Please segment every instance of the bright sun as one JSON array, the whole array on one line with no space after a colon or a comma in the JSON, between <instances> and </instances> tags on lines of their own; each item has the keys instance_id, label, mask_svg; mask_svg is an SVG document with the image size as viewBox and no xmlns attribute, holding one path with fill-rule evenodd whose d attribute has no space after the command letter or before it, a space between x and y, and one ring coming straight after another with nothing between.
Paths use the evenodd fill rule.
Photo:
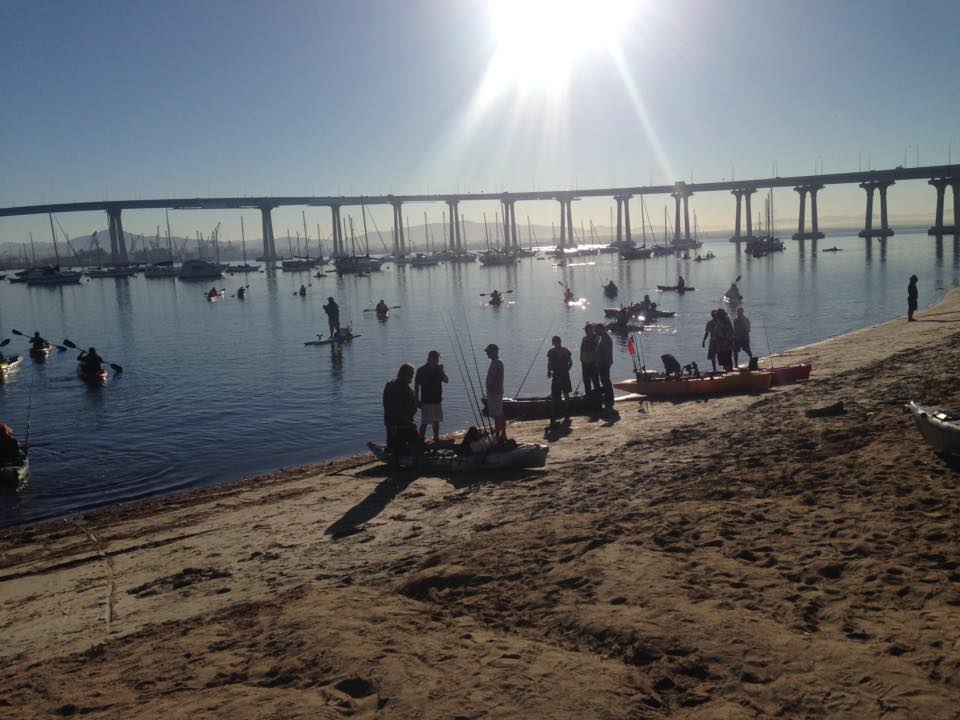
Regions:
<instances>
[{"instance_id":1,"label":"bright sun","mask_svg":"<svg viewBox=\"0 0 960 720\"><path fill-rule=\"evenodd\" d=\"M524 90L555 92L562 90L575 64L592 51L616 51L620 35L640 0L490 0L489 7L496 48L487 77L487 91L496 93L512 85Z\"/></svg>"}]
</instances>

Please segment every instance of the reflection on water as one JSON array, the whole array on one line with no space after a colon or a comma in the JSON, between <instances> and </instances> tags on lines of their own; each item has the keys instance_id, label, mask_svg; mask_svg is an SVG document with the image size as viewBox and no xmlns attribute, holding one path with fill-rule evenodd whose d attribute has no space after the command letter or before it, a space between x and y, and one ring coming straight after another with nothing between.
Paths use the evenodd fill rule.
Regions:
<instances>
[{"instance_id":1,"label":"reflection on water","mask_svg":"<svg viewBox=\"0 0 960 720\"><path fill-rule=\"evenodd\" d=\"M22 435L32 395L33 478L19 496L0 495L0 526L208 484L363 449L381 434L383 384L405 360L420 366L430 348L442 353L452 380L445 390L445 429L472 423L472 396L454 361L457 342L463 347L474 386L487 370L482 348L491 341L501 346L508 392L514 390L529 367L524 394L545 394L549 389L541 340L554 332L576 353L585 322L603 320L603 282L613 277L621 290L616 302L638 301L647 293L664 308L678 313L642 335L643 358L653 368L667 351L684 363L707 360L700 344L705 320L738 274L757 350L783 350L903 314L909 274L919 276L922 307L959 282L960 243L901 233L880 243L879 262L873 263L872 243L853 236L830 238L844 252L823 254L812 241L801 256L797 242L787 241L786 253L753 260L726 241L709 245L718 258L704 263L670 257L620 263L611 255L584 258L566 267L555 267L551 259L523 259L515 265L486 268L478 264L458 264L419 269L393 265L370 279L275 272L223 278L228 297L213 304L203 298L205 286L166 279L94 279L80 286L47 288L0 284L0 337L11 337L14 350L26 351L26 342L11 335L12 328L91 346L127 370L100 388L86 388L74 374L75 352L57 353L44 366L29 363L0 388L0 417ZM328 329L322 306L330 294L341 304L343 321L362 337L341 346L303 346L303 342ZM624 336L616 337L615 377L627 377L631 369ZM673 285L680 274L697 290L681 296L655 291L658 284ZM381 298L395 308L386 323L363 311ZM503 306L494 309L482 295L494 289L512 290ZM561 302L563 283L586 302L570 307ZM251 285L245 302L229 296L247 281ZM301 283L310 285L305 299L295 294Z\"/></svg>"}]
</instances>

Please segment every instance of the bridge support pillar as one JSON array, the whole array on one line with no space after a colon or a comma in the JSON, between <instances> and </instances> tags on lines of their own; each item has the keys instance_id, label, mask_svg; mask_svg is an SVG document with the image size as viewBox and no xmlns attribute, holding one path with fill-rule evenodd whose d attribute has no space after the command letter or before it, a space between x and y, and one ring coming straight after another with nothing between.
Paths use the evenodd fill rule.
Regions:
<instances>
[{"instance_id":1,"label":"bridge support pillar","mask_svg":"<svg viewBox=\"0 0 960 720\"><path fill-rule=\"evenodd\" d=\"M501 201L503 225L504 247L508 252L514 252L519 249L517 235L515 212L515 201L506 197L502 197Z\"/></svg>"},{"instance_id":2,"label":"bridge support pillar","mask_svg":"<svg viewBox=\"0 0 960 720\"><path fill-rule=\"evenodd\" d=\"M731 194L735 196L736 202L735 229L734 235L730 238L730 242L737 243L739 248L739 242L748 242L753 240L751 210L751 195L756 192L756 188L747 187L731 190ZM742 225L741 217L744 204L743 199L745 199L745 211L747 232L746 236L742 234Z\"/></svg>"},{"instance_id":3,"label":"bridge support pillar","mask_svg":"<svg viewBox=\"0 0 960 720\"><path fill-rule=\"evenodd\" d=\"M928 181L930 185L934 186L937 193L935 218L934 225L928 229L928 235L941 236L947 234L960 235L960 178L935 178ZM953 207L953 225L944 225L944 219L945 191L948 186L952 189Z\"/></svg>"},{"instance_id":4,"label":"bridge support pillar","mask_svg":"<svg viewBox=\"0 0 960 720\"><path fill-rule=\"evenodd\" d=\"M678 192L675 192L671 194L675 201L675 210L674 233L673 241L677 244L680 240L680 222L681 202L682 194Z\"/></svg>"},{"instance_id":5,"label":"bridge support pillar","mask_svg":"<svg viewBox=\"0 0 960 720\"><path fill-rule=\"evenodd\" d=\"M332 241L332 249L331 253L334 258L338 258L344 255L343 250L342 229L341 224L340 209L339 205L331 205Z\"/></svg>"},{"instance_id":6,"label":"bridge support pillar","mask_svg":"<svg viewBox=\"0 0 960 720\"><path fill-rule=\"evenodd\" d=\"M272 221L272 207L267 206L260 207L262 223L263 247L263 257L265 262L272 262L277 259Z\"/></svg>"},{"instance_id":7,"label":"bridge support pillar","mask_svg":"<svg viewBox=\"0 0 960 720\"><path fill-rule=\"evenodd\" d=\"M816 198L817 192L824 187L821 185L794 186L794 190L800 194L800 202L798 226L798 232L792 235L792 239L801 241L807 239L817 240L823 238L824 234L819 231L818 222ZM812 228L810 232L805 231L806 211L806 196L808 192L811 200L811 222Z\"/></svg>"},{"instance_id":8,"label":"bridge support pillar","mask_svg":"<svg viewBox=\"0 0 960 720\"><path fill-rule=\"evenodd\" d=\"M126 265L128 260L120 208L112 208L108 210L108 224L111 242L111 265Z\"/></svg>"},{"instance_id":9,"label":"bridge support pillar","mask_svg":"<svg viewBox=\"0 0 960 720\"><path fill-rule=\"evenodd\" d=\"M861 237L868 239L874 237L886 238L892 236L895 232L888 226L887 205L887 188L895 182L891 180L869 181L859 184L867 192L867 199L864 229L857 234ZM876 190L880 190L881 220L881 229L873 229L873 197Z\"/></svg>"},{"instance_id":10,"label":"bridge support pillar","mask_svg":"<svg viewBox=\"0 0 960 720\"><path fill-rule=\"evenodd\" d=\"M575 238L573 230L572 213L572 197L560 197L558 200L560 204L560 242L558 249L562 250L576 246Z\"/></svg>"},{"instance_id":11,"label":"bridge support pillar","mask_svg":"<svg viewBox=\"0 0 960 720\"><path fill-rule=\"evenodd\" d=\"M515 252L519 250L515 212L515 200L510 200L508 204L509 209L510 225L512 247Z\"/></svg>"},{"instance_id":12,"label":"bridge support pillar","mask_svg":"<svg viewBox=\"0 0 960 720\"><path fill-rule=\"evenodd\" d=\"M393 254L395 258L401 258L407 255L406 249L404 227L402 213L402 203L395 201L391 203L393 210Z\"/></svg>"},{"instance_id":13,"label":"bridge support pillar","mask_svg":"<svg viewBox=\"0 0 960 720\"><path fill-rule=\"evenodd\" d=\"M621 247L623 243L622 223L623 197L618 195L613 197L617 203L616 220L616 235L615 244L617 247Z\"/></svg>"},{"instance_id":14,"label":"bridge support pillar","mask_svg":"<svg viewBox=\"0 0 960 720\"><path fill-rule=\"evenodd\" d=\"M629 195L623 195L624 217L624 231L626 245L633 246L631 227L629 203L630 199Z\"/></svg>"},{"instance_id":15,"label":"bridge support pillar","mask_svg":"<svg viewBox=\"0 0 960 720\"><path fill-rule=\"evenodd\" d=\"M462 242L459 207L458 201L448 199L447 203L449 211L449 237L447 250L451 252L458 252L462 251Z\"/></svg>"},{"instance_id":16,"label":"bridge support pillar","mask_svg":"<svg viewBox=\"0 0 960 720\"><path fill-rule=\"evenodd\" d=\"M675 200L675 214L674 243L688 242L692 239L690 233L689 206L689 198L693 193L685 187L683 183L678 183L675 191L671 194ZM683 210L683 234L681 237L680 219L681 201Z\"/></svg>"}]
</instances>

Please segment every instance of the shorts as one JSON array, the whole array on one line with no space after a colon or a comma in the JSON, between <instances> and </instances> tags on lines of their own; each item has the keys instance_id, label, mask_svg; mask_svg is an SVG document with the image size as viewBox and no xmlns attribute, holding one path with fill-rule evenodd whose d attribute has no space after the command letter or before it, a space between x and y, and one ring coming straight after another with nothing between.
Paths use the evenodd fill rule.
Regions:
<instances>
[{"instance_id":1,"label":"shorts","mask_svg":"<svg viewBox=\"0 0 960 720\"><path fill-rule=\"evenodd\" d=\"M440 403L432 404L424 403L421 408L421 424L429 424L442 421L443 417L442 405Z\"/></svg>"},{"instance_id":2,"label":"shorts","mask_svg":"<svg viewBox=\"0 0 960 720\"><path fill-rule=\"evenodd\" d=\"M740 339L736 338L734 340L734 353L745 352L751 355L751 350L750 346L749 337Z\"/></svg>"},{"instance_id":3,"label":"shorts","mask_svg":"<svg viewBox=\"0 0 960 720\"><path fill-rule=\"evenodd\" d=\"M560 396L572 393L572 386L569 374L561 376L554 375L551 384L551 395L556 396Z\"/></svg>"},{"instance_id":4,"label":"shorts","mask_svg":"<svg viewBox=\"0 0 960 720\"><path fill-rule=\"evenodd\" d=\"M503 402L503 398L502 394L498 394L494 395L492 394L487 397L487 405L488 415L493 418L504 417Z\"/></svg>"}]
</instances>

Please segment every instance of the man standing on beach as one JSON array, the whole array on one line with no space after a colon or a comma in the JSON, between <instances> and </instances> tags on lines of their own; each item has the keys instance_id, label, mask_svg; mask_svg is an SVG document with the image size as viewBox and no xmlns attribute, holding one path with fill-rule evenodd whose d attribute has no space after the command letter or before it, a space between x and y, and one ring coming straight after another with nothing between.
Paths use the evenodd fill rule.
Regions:
<instances>
[{"instance_id":1,"label":"man standing on beach","mask_svg":"<svg viewBox=\"0 0 960 720\"><path fill-rule=\"evenodd\" d=\"M916 275L911 275L908 285L908 321L916 321L913 316L917 309L918 305L918 292L917 285L918 279Z\"/></svg>"},{"instance_id":2,"label":"man standing on beach","mask_svg":"<svg viewBox=\"0 0 960 720\"><path fill-rule=\"evenodd\" d=\"M717 310L711 310L711 319L706 323L704 335L702 341L702 347L704 347L709 337L708 358L712 364L714 373L718 372L717 371L716 350L715 333L717 321Z\"/></svg>"},{"instance_id":3,"label":"man standing on beach","mask_svg":"<svg viewBox=\"0 0 960 720\"><path fill-rule=\"evenodd\" d=\"M504 379L504 364L499 358L499 349L497 345L491 343L484 349L490 361L485 383L486 389L488 414L494 421L495 438L502 442L506 440L506 421L503 407Z\"/></svg>"},{"instance_id":4,"label":"man standing on beach","mask_svg":"<svg viewBox=\"0 0 960 720\"><path fill-rule=\"evenodd\" d=\"M560 336L553 336L552 341L553 347L548 351L547 376L552 379L551 388L551 407L550 428L556 427L557 406L563 397L565 412L565 422L569 423L570 419L569 412L569 396L572 391L572 386L570 378L570 370L573 364L571 352L563 346Z\"/></svg>"},{"instance_id":5,"label":"man standing on beach","mask_svg":"<svg viewBox=\"0 0 960 720\"><path fill-rule=\"evenodd\" d=\"M440 356L439 351L431 350L428 355L426 364L417 369L414 388L417 404L421 411L420 437L425 439L425 434L428 424L432 424L434 442L439 439L439 424L443 420L442 403L442 384L449 382L443 367L439 362Z\"/></svg>"},{"instance_id":6,"label":"man standing on beach","mask_svg":"<svg viewBox=\"0 0 960 720\"><path fill-rule=\"evenodd\" d=\"M739 365L739 354L742 350L752 360L753 356L751 351L749 338L751 326L748 317L745 315L743 307L739 307L736 312L736 316L733 323L734 336L733 349L735 366Z\"/></svg>"},{"instance_id":7,"label":"man standing on beach","mask_svg":"<svg viewBox=\"0 0 960 720\"><path fill-rule=\"evenodd\" d=\"M595 390L600 389L596 363L596 358L597 338L592 323L587 323L584 328L585 334L581 341L579 357L581 364L582 377L584 388L584 393L588 395Z\"/></svg>"},{"instance_id":8,"label":"man standing on beach","mask_svg":"<svg viewBox=\"0 0 960 720\"><path fill-rule=\"evenodd\" d=\"M333 297L328 297L328 302L322 307L328 317L328 321L330 337L334 337L340 328L340 312L338 304L335 301Z\"/></svg>"},{"instance_id":9,"label":"man standing on beach","mask_svg":"<svg viewBox=\"0 0 960 720\"><path fill-rule=\"evenodd\" d=\"M596 361L600 384L602 388L604 409L612 409L614 404L613 397L613 388L610 375L613 362L613 344L604 324L597 324L595 328L598 334L598 342L596 356Z\"/></svg>"}]
</instances>

